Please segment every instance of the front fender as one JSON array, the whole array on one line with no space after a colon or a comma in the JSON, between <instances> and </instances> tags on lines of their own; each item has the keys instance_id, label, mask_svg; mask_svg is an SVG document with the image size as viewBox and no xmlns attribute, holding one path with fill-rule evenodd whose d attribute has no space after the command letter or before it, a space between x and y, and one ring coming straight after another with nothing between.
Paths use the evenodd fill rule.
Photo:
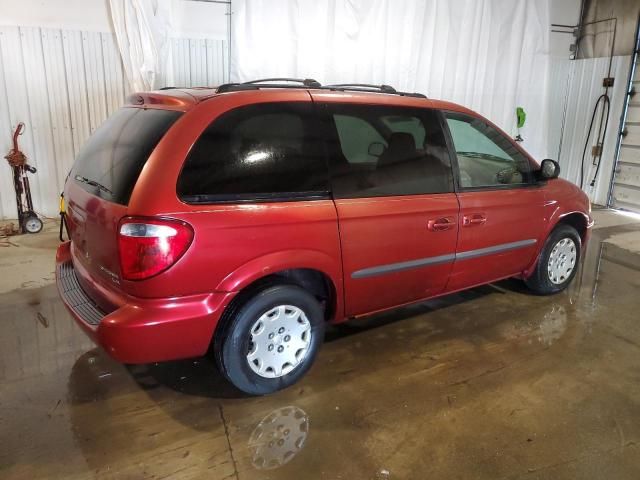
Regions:
<instances>
[{"instance_id":1,"label":"front fender","mask_svg":"<svg viewBox=\"0 0 640 480\"><path fill-rule=\"evenodd\" d=\"M523 278L526 278L532 274L537 264L546 240L553 230L562 220L564 218L570 215L579 214L584 217L586 225L586 231L583 237L583 243L582 248L584 249L590 236L590 230L594 223L590 216L581 210L565 210L556 205L549 217L544 230L538 241L539 249L533 261L522 274Z\"/></svg>"},{"instance_id":2,"label":"front fender","mask_svg":"<svg viewBox=\"0 0 640 480\"><path fill-rule=\"evenodd\" d=\"M542 240L545 240L551 232L562 220L564 218L570 215L579 214L584 218L587 229L590 229L593 225L593 221L590 216L581 209L571 209L561 208L557 205L553 210L549 216L548 221L546 225L546 229L542 238Z\"/></svg>"}]
</instances>

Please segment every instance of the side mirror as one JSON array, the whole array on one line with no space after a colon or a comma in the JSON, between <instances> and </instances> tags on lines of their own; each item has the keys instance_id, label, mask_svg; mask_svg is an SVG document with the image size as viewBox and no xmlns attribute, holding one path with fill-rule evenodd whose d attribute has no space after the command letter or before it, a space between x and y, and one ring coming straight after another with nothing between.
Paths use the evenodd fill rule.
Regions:
<instances>
[{"instance_id":1,"label":"side mirror","mask_svg":"<svg viewBox=\"0 0 640 480\"><path fill-rule=\"evenodd\" d=\"M541 166L539 172L539 179L554 179L558 177L560 173L560 165L554 160L550 159L546 159L541 162Z\"/></svg>"},{"instance_id":2,"label":"side mirror","mask_svg":"<svg viewBox=\"0 0 640 480\"><path fill-rule=\"evenodd\" d=\"M372 156L378 157L381 156L385 149L385 145L383 143L379 142L374 142L369 145L368 150L368 154Z\"/></svg>"}]
</instances>

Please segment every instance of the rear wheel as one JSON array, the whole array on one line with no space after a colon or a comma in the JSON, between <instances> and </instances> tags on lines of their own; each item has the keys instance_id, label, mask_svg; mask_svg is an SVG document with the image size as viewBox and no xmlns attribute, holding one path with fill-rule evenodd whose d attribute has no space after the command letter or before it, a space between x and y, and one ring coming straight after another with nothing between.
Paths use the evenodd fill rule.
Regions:
<instances>
[{"instance_id":1,"label":"rear wheel","mask_svg":"<svg viewBox=\"0 0 640 480\"><path fill-rule=\"evenodd\" d=\"M581 239L576 229L568 225L561 224L554 229L547 239L541 253L533 274L524 281L530 289L539 294L545 295L557 293L565 289L576 274L581 253Z\"/></svg>"},{"instance_id":2,"label":"rear wheel","mask_svg":"<svg viewBox=\"0 0 640 480\"><path fill-rule=\"evenodd\" d=\"M268 394L287 387L298 381L310 368L317 353L319 346L323 340L325 321L322 307L313 295L298 286L290 285L273 285L259 291L231 309L223 319L223 323L214 340L214 351L219 368L230 382L243 392L256 395Z\"/></svg>"}]
</instances>

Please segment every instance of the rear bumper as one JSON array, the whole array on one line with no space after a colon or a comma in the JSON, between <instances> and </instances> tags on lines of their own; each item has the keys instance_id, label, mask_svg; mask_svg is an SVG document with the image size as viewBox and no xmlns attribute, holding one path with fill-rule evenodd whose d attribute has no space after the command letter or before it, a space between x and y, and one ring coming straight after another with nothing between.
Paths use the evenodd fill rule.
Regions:
<instances>
[{"instance_id":1,"label":"rear bumper","mask_svg":"<svg viewBox=\"0 0 640 480\"><path fill-rule=\"evenodd\" d=\"M121 294L117 294L117 306L113 311L105 312L80 285L89 283L96 291L105 288L85 277L79 282L78 275L82 274L75 269L71 259L70 242L59 245L56 257L56 281L61 298L76 322L94 342L104 348L112 357L123 363L149 363L201 356L207 351L219 318L235 293L223 292L162 299L142 299Z\"/></svg>"}]
</instances>

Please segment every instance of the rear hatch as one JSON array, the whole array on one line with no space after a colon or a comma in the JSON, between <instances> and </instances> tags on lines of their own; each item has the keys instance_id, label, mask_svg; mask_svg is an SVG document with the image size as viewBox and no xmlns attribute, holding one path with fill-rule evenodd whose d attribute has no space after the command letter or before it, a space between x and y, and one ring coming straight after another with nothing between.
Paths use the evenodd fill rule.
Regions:
<instances>
[{"instance_id":1,"label":"rear hatch","mask_svg":"<svg viewBox=\"0 0 640 480\"><path fill-rule=\"evenodd\" d=\"M160 140L182 113L174 110L133 107L123 107L103 123L86 143L77 157L66 183L65 190L68 223L72 245L73 260L80 263L92 278L106 286L117 287L120 283L120 268L117 233L119 220L127 214L127 206L134 187L150 155Z\"/></svg>"}]
</instances>

